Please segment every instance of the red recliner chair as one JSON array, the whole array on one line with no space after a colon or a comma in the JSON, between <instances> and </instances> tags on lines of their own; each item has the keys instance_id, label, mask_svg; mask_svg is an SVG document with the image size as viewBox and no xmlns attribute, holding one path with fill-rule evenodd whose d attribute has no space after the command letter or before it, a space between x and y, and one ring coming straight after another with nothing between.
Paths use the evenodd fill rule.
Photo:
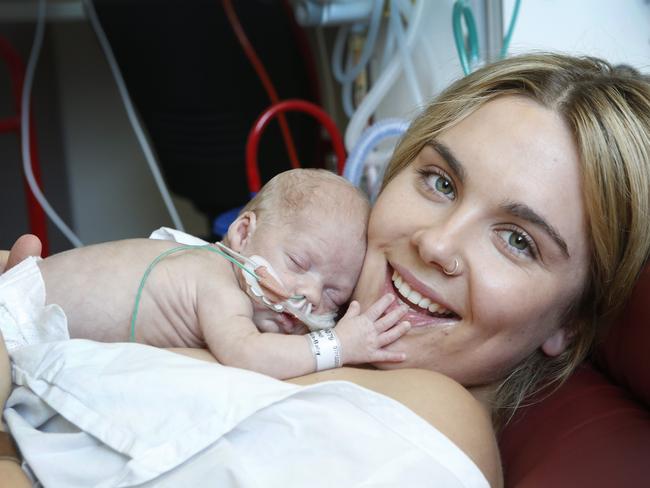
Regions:
<instances>
[{"instance_id":1,"label":"red recliner chair","mask_svg":"<svg viewBox=\"0 0 650 488\"><path fill-rule=\"evenodd\" d=\"M650 487L650 265L643 272L630 301L593 357L588 360L554 393L541 401L520 409L500 437L506 487L517 488L546 487L598 488L622 487L627 488Z\"/></svg>"}]
</instances>

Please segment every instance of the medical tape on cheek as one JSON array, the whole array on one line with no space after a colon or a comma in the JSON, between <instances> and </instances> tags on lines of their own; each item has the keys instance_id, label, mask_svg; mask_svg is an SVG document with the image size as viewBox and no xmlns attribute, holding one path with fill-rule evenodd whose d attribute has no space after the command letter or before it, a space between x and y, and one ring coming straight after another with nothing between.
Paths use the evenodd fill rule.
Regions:
<instances>
[{"instance_id":1,"label":"medical tape on cheek","mask_svg":"<svg viewBox=\"0 0 650 488\"><path fill-rule=\"evenodd\" d=\"M331 328L314 331L306 335L310 342L312 353L314 357L316 371L320 371L328 369L337 368L342 366L342 351L340 342L333 328Z\"/></svg>"},{"instance_id":2,"label":"medical tape on cheek","mask_svg":"<svg viewBox=\"0 0 650 488\"><path fill-rule=\"evenodd\" d=\"M265 259L256 255L254 255L249 258L245 258L245 267L249 272L243 273L249 292L265 305L276 312L282 312L284 308L281 303L275 303L266 296L258 280L255 276L255 270L262 265L274 279L282 286L282 284L279 278L270 265Z\"/></svg>"}]
</instances>

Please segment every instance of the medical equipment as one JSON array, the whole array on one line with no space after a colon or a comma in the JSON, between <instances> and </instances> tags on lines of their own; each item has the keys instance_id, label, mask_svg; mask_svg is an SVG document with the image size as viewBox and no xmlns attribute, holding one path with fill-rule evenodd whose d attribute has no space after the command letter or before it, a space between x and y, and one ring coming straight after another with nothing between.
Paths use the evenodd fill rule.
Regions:
<instances>
[{"instance_id":1,"label":"medical equipment","mask_svg":"<svg viewBox=\"0 0 650 488\"><path fill-rule=\"evenodd\" d=\"M395 54L381 74L373 83L371 90L368 92L350 120L347 126L344 137L347 150L352 151L358 142L361 135L367 126L368 122L387 93L397 80L402 71L403 61L399 54ZM425 19L423 13L426 1L419 0L412 9L412 15L410 18L405 37L406 48L411 52L416 44L418 34Z\"/></svg>"},{"instance_id":2,"label":"medical equipment","mask_svg":"<svg viewBox=\"0 0 650 488\"><path fill-rule=\"evenodd\" d=\"M342 99L344 108L347 115L351 117L354 110L352 103L352 85L359 76L366 68L373 54L380 27L383 7L383 1L379 0L374 0L372 10L368 21L367 36L364 44L359 53L359 59L353 62L352 56L349 52L347 58L344 62L344 51L351 33L363 29L363 23L357 23L353 25L344 25L340 27L337 33L333 50L331 67L332 73L337 81L342 85Z\"/></svg>"},{"instance_id":3,"label":"medical equipment","mask_svg":"<svg viewBox=\"0 0 650 488\"><path fill-rule=\"evenodd\" d=\"M469 75L480 62L479 55L479 43L476 25L472 10L465 0L456 0L453 7L452 16L452 21L454 38L461 66L465 75ZM503 39L500 51L500 57L504 59L507 53L514 29L520 6L521 0L515 0L515 4L507 32ZM463 36L462 21L464 21L467 31L467 41Z\"/></svg>"},{"instance_id":4,"label":"medical equipment","mask_svg":"<svg viewBox=\"0 0 650 488\"><path fill-rule=\"evenodd\" d=\"M20 130L22 119L20 112L25 67L20 55L4 36L0 36L0 57L7 66L11 82L16 115L0 119L0 133L16 132L19 140L22 145ZM36 199L25 179L25 194L27 202L29 224L30 232L38 236L42 244L42 256L49 256L49 244L46 214ZM33 174L38 187L41 187L41 175L34 119L30 112L29 119L29 144Z\"/></svg>"},{"instance_id":5,"label":"medical equipment","mask_svg":"<svg viewBox=\"0 0 650 488\"><path fill-rule=\"evenodd\" d=\"M383 140L388 138L401 136L408 128L409 122L398 119L384 119L369 127L362 135L357 144L349 156L345 167L343 176L356 186L361 186L364 167L371 151ZM377 195L380 183L383 178L383 174L385 167L385 163L375 177L373 181L369 181L368 184L371 201L374 201Z\"/></svg>"},{"instance_id":6,"label":"medical equipment","mask_svg":"<svg viewBox=\"0 0 650 488\"><path fill-rule=\"evenodd\" d=\"M42 47L45 28L46 0L39 0L36 27L33 43L25 72L25 76L22 91L20 114L21 114L21 144L24 174L27 182L35 198L52 221L74 246L78 247L82 246L82 242L76 235L65 223L49 203L43 194L35 178L32 165L30 142L30 112L31 92L36 68Z\"/></svg>"},{"instance_id":7,"label":"medical equipment","mask_svg":"<svg viewBox=\"0 0 650 488\"><path fill-rule=\"evenodd\" d=\"M348 23L360 22L369 17L373 10L373 6L377 3L372 0L348 0L344 2L315 2L311 0L299 0L294 2L294 6L296 21L303 26L319 26L338 25Z\"/></svg>"},{"instance_id":8,"label":"medical equipment","mask_svg":"<svg viewBox=\"0 0 650 488\"><path fill-rule=\"evenodd\" d=\"M305 113L314 117L324 126L330 136L333 148L337 158L337 174L343 174L346 157L344 143L336 125L326 112L313 103L302 100L286 100L273 105L261 114L254 124L249 134L246 147L246 169L249 189L252 194L259 191L262 185L257 159L258 148L261 136L269 123L275 116L287 111L297 111Z\"/></svg>"},{"instance_id":9,"label":"medical equipment","mask_svg":"<svg viewBox=\"0 0 650 488\"><path fill-rule=\"evenodd\" d=\"M277 313L289 313L306 325L312 331L334 327L336 313L317 315L312 313L312 304L302 295L291 295L287 292L269 263L259 256L246 257L238 253L218 241L213 245L185 245L172 248L158 255L147 268L140 282L131 319L130 340L135 343L135 328L140 302L146 281L154 267L162 260L168 256L177 252L196 249L209 251L220 255L241 269L249 291L257 301Z\"/></svg>"},{"instance_id":10,"label":"medical equipment","mask_svg":"<svg viewBox=\"0 0 650 488\"><path fill-rule=\"evenodd\" d=\"M21 144L24 174L27 182L36 200L56 226L75 247L80 247L84 244L79 238L61 218L52 207L42 192L33 171L29 129L30 125L30 104L32 87L37 64L43 44L47 6L46 0L39 0L38 5L36 28L32 47L25 73L21 102ZM104 51L126 109L127 114L159 190L176 228L183 230L183 226L163 179L152 151L137 117L127 89L108 42L96 14L91 0L83 0L86 14Z\"/></svg>"},{"instance_id":11,"label":"medical equipment","mask_svg":"<svg viewBox=\"0 0 650 488\"><path fill-rule=\"evenodd\" d=\"M342 137L335 123L324 110L312 103L304 100L292 99L279 102L271 106L262 113L255 122L249 133L247 140L245 154L246 173L248 186L251 198L262 188L262 182L258 164L257 156L260 140L262 135L273 118L287 111L296 111L305 113L316 118L327 131L330 137L337 160L337 173L342 176L346 159L345 149ZM238 207L223 213L216 218L213 224L213 230L216 235L225 236L229 226L236 218L242 207Z\"/></svg>"},{"instance_id":12,"label":"medical equipment","mask_svg":"<svg viewBox=\"0 0 650 488\"><path fill-rule=\"evenodd\" d=\"M276 90L263 64L259 58L247 36L240 22L231 0L222 0L222 5L232 29L238 41L260 80L272 104L277 104L280 100ZM296 168L300 167L295 145L292 138L287 121L284 114L279 114L278 119L282 135L292 167Z\"/></svg>"},{"instance_id":13,"label":"medical equipment","mask_svg":"<svg viewBox=\"0 0 650 488\"><path fill-rule=\"evenodd\" d=\"M242 270L246 271L243 275L251 293L269 308L278 313L286 312L297 318L313 331L334 327L336 313L318 315L312 314L312 305L305 296L299 295L290 296L285 289L279 277L268 262L264 258L254 255L249 258L234 251L218 241L215 245L225 253L230 255L231 261L236 260L243 264Z\"/></svg>"},{"instance_id":14,"label":"medical equipment","mask_svg":"<svg viewBox=\"0 0 650 488\"><path fill-rule=\"evenodd\" d=\"M176 228L180 230L185 230L182 223L160 171L158 162L156 160L153 152L142 127L139 121L120 70L110 45L95 11L92 0L83 0L86 14L94 30L99 42L103 49L125 107L126 112L133 129L164 202Z\"/></svg>"}]
</instances>

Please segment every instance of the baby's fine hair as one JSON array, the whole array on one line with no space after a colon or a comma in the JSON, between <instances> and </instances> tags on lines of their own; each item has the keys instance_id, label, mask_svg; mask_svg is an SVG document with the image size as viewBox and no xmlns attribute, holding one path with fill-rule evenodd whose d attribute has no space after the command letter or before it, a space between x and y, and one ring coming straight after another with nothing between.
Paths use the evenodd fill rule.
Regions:
<instances>
[{"instance_id":1,"label":"baby's fine hair","mask_svg":"<svg viewBox=\"0 0 650 488\"><path fill-rule=\"evenodd\" d=\"M336 214L338 218L357 218L362 217L366 223L370 207L366 195L345 179L327 170L306 168L285 171L277 175L267 182L251 201L241 210L240 214L249 211L254 212L259 222L274 222L278 219L286 220L300 212L308 211L323 212L330 214Z\"/></svg>"}]
</instances>

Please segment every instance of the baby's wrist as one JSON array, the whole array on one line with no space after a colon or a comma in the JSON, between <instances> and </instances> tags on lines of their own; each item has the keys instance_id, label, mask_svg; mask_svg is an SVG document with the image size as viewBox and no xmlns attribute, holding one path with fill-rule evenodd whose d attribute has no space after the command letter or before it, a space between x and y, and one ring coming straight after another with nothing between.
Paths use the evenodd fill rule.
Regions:
<instances>
[{"instance_id":1,"label":"baby's wrist","mask_svg":"<svg viewBox=\"0 0 650 488\"><path fill-rule=\"evenodd\" d=\"M343 363L342 348L341 343L334 329L330 328L315 331L306 335L309 342L314 360L314 365L315 371L319 371L341 367Z\"/></svg>"}]
</instances>

